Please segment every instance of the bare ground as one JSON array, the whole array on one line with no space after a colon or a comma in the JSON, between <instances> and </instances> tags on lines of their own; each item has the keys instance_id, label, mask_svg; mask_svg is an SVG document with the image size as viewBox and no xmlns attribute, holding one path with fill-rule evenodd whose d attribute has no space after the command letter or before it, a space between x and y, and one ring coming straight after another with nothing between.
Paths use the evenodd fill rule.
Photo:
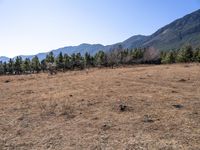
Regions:
<instances>
[{"instance_id":1,"label":"bare ground","mask_svg":"<svg viewBox=\"0 0 200 150\"><path fill-rule=\"evenodd\" d=\"M60 73L54 76L49 76L48 74L9 76L0 77L0 150L24 149L28 150L33 149L54 149L58 150L62 149L71 150L71 149L108 150L159 149L165 150L180 149L185 149L196 150L200 149L200 64L178 64L176 65L144 66L137 66L113 69L92 69L88 71L77 71L64 73Z\"/></svg>"}]
</instances>

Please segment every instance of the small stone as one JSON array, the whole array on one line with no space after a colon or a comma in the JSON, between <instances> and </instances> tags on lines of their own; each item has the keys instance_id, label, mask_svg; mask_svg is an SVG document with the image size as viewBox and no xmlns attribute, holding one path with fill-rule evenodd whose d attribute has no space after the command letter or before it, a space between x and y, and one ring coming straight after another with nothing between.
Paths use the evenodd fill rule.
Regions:
<instances>
[{"instance_id":1,"label":"small stone","mask_svg":"<svg viewBox=\"0 0 200 150\"><path fill-rule=\"evenodd\" d=\"M145 115L144 118L143 122L148 123L153 123L154 121L155 120L151 119L151 117L147 115Z\"/></svg>"},{"instance_id":2,"label":"small stone","mask_svg":"<svg viewBox=\"0 0 200 150\"><path fill-rule=\"evenodd\" d=\"M174 104L176 105L171 105L174 107L178 109L184 108L183 107L183 106L179 104Z\"/></svg>"},{"instance_id":3,"label":"small stone","mask_svg":"<svg viewBox=\"0 0 200 150\"><path fill-rule=\"evenodd\" d=\"M120 111L124 112L125 111L126 111L127 106L122 104L120 104L119 107Z\"/></svg>"},{"instance_id":4,"label":"small stone","mask_svg":"<svg viewBox=\"0 0 200 150\"><path fill-rule=\"evenodd\" d=\"M5 83L7 83L12 82L10 80L6 80Z\"/></svg>"}]
</instances>

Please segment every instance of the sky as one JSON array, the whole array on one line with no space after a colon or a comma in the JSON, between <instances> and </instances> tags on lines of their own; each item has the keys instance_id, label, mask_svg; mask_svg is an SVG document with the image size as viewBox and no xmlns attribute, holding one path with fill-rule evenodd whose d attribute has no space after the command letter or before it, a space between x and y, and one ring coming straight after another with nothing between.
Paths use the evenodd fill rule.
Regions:
<instances>
[{"instance_id":1,"label":"sky","mask_svg":"<svg viewBox=\"0 0 200 150\"><path fill-rule=\"evenodd\" d=\"M23 54L24 55L36 54L40 52L46 52L58 48L66 46L74 46L83 43L97 44L98 43L105 45L112 44L123 41L131 36L140 34L145 35L149 35L153 33L158 29L181 17L194 11L200 9L200 0L0 0L0 56L12 57Z\"/></svg>"}]
</instances>

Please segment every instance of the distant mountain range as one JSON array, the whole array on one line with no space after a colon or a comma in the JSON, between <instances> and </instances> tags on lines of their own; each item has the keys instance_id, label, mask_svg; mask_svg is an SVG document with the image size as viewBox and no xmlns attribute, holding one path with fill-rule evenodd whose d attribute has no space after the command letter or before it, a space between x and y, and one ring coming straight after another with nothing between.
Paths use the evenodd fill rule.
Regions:
<instances>
[{"instance_id":1,"label":"distant mountain range","mask_svg":"<svg viewBox=\"0 0 200 150\"><path fill-rule=\"evenodd\" d=\"M126 40L120 43L105 46L100 44L82 44L78 46L70 46L52 50L55 56L57 56L60 52L69 54L76 53L81 52L79 53L83 54L87 52L93 55L100 50L107 51L116 47L120 45L124 48L128 48L149 47L153 47L157 49L162 50L176 49L181 47L186 44L190 44L194 47L200 47L200 10L196 11L181 18L176 20L160 29L151 35L147 36L139 35L133 36ZM45 58L48 53L38 53L40 54L36 54L39 58L41 60ZM7 61L10 59L7 57L0 57L0 61ZM24 59L27 58L33 58L34 55L22 56L24 55L20 56Z\"/></svg>"}]
</instances>

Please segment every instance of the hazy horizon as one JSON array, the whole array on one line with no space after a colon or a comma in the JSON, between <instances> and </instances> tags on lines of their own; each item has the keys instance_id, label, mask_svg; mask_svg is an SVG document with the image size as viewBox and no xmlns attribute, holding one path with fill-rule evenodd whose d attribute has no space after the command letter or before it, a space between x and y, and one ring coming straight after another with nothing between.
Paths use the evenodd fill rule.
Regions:
<instances>
[{"instance_id":1,"label":"hazy horizon","mask_svg":"<svg viewBox=\"0 0 200 150\"><path fill-rule=\"evenodd\" d=\"M95 0L97 1L87 0L83 1L79 0L56 0L58 1L50 0L28 0L30 1L22 0L0 0L0 17L2 21L0 25L0 56L13 57L19 55L32 55L62 47L69 46L76 46L84 43L108 45L123 41L131 36L140 34L145 35L149 35L153 33L158 29L183 16L199 9L200 0L191 0L189 3L188 0L171 0L167 1L153 0L149 1L143 0L127 0L123 1L117 0Z\"/></svg>"}]
</instances>

